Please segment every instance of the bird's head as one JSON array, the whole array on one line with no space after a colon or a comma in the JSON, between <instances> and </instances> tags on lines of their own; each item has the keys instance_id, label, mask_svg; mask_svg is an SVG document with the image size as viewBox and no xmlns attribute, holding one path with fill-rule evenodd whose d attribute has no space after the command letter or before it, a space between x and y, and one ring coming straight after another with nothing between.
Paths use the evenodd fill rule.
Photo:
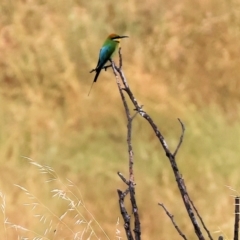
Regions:
<instances>
[{"instance_id":1,"label":"bird's head","mask_svg":"<svg viewBox=\"0 0 240 240\"><path fill-rule=\"evenodd\" d=\"M128 38L128 36L121 36L117 34L113 33L109 35L108 38L108 39L113 41L120 42L121 38Z\"/></svg>"}]
</instances>

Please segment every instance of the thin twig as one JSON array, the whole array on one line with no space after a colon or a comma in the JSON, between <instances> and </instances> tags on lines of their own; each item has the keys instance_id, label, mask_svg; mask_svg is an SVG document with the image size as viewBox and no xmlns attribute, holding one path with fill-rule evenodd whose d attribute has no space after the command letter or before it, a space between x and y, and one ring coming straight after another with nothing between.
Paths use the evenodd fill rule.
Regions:
<instances>
[{"instance_id":1,"label":"thin twig","mask_svg":"<svg viewBox=\"0 0 240 240\"><path fill-rule=\"evenodd\" d=\"M118 87L119 91L124 107L127 119L127 141L128 145L129 161L129 181L132 182L130 181L134 182L133 165L133 153L131 141L132 122L132 119L129 108L128 106L120 84L117 73L114 67L113 67L114 75L115 73L116 80ZM112 65L113 66L115 66L113 61L111 61Z\"/></svg>"},{"instance_id":2,"label":"thin twig","mask_svg":"<svg viewBox=\"0 0 240 240\"><path fill-rule=\"evenodd\" d=\"M129 192L130 191L128 187L123 193L122 192L124 199L126 196Z\"/></svg>"},{"instance_id":3,"label":"thin twig","mask_svg":"<svg viewBox=\"0 0 240 240\"><path fill-rule=\"evenodd\" d=\"M181 125L182 131L178 145L173 155L175 157L183 141L184 134L185 130L185 127L181 120L178 118L178 122L179 121Z\"/></svg>"},{"instance_id":4,"label":"thin twig","mask_svg":"<svg viewBox=\"0 0 240 240\"><path fill-rule=\"evenodd\" d=\"M123 68L122 67L122 57L119 57L119 69ZM121 48L120 46L118 52L119 56L121 56Z\"/></svg>"},{"instance_id":5,"label":"thin twig","mask_svg":"<svg viewBox=\"0 0 240 240\"><path fill-rule=\"evenodd\" d=\"M207 228L204 222L197 209L193 203L190 197L189 198L189 194L188 196L189 200L197 215L200 220L201 223L206 232L207 232L209 239L213 240L212 236L211 236L210 232Z\"/></svg>"},{"instance_id":6,"label":"thin twig","mask_svg":"<svg viewBox=\"0 0 240 240\"><path fill-rule=\"evenodd\" d=\"M122 180L125 184L129 186L129 181L127 180L126 179L122 174L122 173L119 172L117 173L118 175Z\"/></svg>"},{"instance_id":7,"label":"thin twig","mask_svg":"<svg viewBox=\"0 0 240 240\"><path fill-rule=\"evenodd\" d=\"M158 203L158 205L160 205L164 210L168 216L171 220L175 228L178 232L180 236L182 236L183 239L187 240L186 236L183 234L177 225L174 220L174 216L171 214L170 213L166 208L163 203Z\"/></svg>"}]
</instances>

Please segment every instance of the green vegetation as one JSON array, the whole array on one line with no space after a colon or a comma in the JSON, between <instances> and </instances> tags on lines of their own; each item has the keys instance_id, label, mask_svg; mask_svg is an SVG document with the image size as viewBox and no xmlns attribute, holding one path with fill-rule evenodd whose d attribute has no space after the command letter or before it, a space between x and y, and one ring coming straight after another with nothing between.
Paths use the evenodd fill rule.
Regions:
<instances>
[{"instance_id":1,"label":"green vegetation","mask_svg":"<svg viewBox=\"0 0 240 240\"><path fill-rule=\"evenodd\" d=\"M112 71L102 72L89 97L86 96L94 76L88 73L96 64L100 47L108 33L115 32L131 36L122 45L124 72L133 91L146 110L153 118L163 133L171 149L176 147L180 134L180 128L177 118L181 118L187 128L184 142L179 152L177 160L192 199L212 232L219 231L230 239L233 231L233 202L232 195L237 194L225 186L230 186L237 191L240 187L239 178L239 161L240 131L239 116L240 84L239 79L240 53L240 5L238 0L174 1L161 1L153 0L141 2L135 0L118 3L110 0L96 1L39 0L13 1L2 0L0 4L0 147L1 176L0 191L6 196L5 213L1 215L0 239L17 239L17 235L32 238L38 233L41 237L49 226L33 217L39 211L23 204L31 202L24 192L13 184L24 187L60 218L69 206L62 199L52 198L51 189L62 189L66 191L67 178L73 182L78 200L84 200L86 208L77 209L89 220L94 216L105 232L104 233L93 220L92 226L99 238L106 239L106 233L110 239L116 238L116 229L121 230L120 237L125 237L118 205L116 189L125 187L115 172L120 171L127 176L126 119ZM133 141L138 201L144 239L179 239L171 223L157 203L162 201L173 215L182 230L190 239L194 239L194 232L185 212L170 167L158 142L148 124L138 116L134 121L134 132ZM60 180L53 188L46 182L48 178L21 156L25 156L42 165L47 165L56 171ZM72 234L83 229L68 215L65 224L60 224L61 236L73 238ZM6 219L11 223L30 229L32 232L17 231L8 224L3 224ZM45 238L53 239L53 232L49 231ZM49 214L43 206L41 214ZM121 223L116 226L119 217Z\"/></svg>"}]
</instances>

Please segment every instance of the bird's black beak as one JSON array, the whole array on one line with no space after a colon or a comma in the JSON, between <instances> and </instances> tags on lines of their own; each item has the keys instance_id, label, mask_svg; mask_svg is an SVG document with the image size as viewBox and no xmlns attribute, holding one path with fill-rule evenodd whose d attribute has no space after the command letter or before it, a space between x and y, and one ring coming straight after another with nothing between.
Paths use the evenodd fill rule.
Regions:
<instances>
[{"instance_id":1,"label":"bird's black beak","mask_svg":"<svg viewBox=\"0 0 240 240\"><path fill-rule=\"evenodd\" d=\"M119 38L129 38L129 36L119 36Z\"/></svg>"}]
</instances>

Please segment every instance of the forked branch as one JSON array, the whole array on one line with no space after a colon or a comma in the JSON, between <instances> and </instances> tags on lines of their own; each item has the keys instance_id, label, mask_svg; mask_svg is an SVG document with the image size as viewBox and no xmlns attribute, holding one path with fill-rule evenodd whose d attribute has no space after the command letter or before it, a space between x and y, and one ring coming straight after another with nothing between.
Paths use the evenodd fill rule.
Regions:
<instances>
[{"instance_id":1,"label":"forked branch","mask_svg":"<svg viewBox=\"0 0 240 240\"><path fill-rule=\"evenodd\" d=\"M123 90L126 92L134 106L139 115L147 120L147 121L151 126L158 139L161 144L170 163L175 176L176 181L184 203L186 209L193 226L198 239L203 240L205 239L195 216L194 210L192 207L187 190L181 175L175 159L177 153L182 143L184 134L185 128L183 124L179 118L179 121L182 128L182 132L179 143L174 153L171 153L165 140L162 134L150 116L150 115L145 112L142 107L134 96L129 86L122 70L122 58L120 49L119 48L120 67L117 67L113 61L111 62L112 64L113 71L115 75L118 87L123 103L127 117L128 121L128 136L129 158L129 166L130 180L129 184L130 194L132 193L134 196L134 191L131 191L131 183L133 183L133 171L132 166L133 162L133 155L131 141L129 143L129 136L131 140L131 129L132 119L130 115L129 107L128 106L124 95ZM123 85L123 89L119 81L118 77L119 75ZM208 230L207 230L210 239L212 239L210 234ZM139 229L136 226L136 221L135 224L135 229ZM140 228L140 222L139 225Z\"/></svg>"},{"instance_id":2,"label":"forked branch","mask_svg":"<svg viewBox=\"0 0 240 240\"><path fill-rule=\"evenodd\" d=\"M134 230L135 240L140 240L141 238L141 228L140 221L137 204L135 196L134 169L133 171L134 157L132 145L132 121L136 115L135 113L132 117L126 100L126 99L123 93L123 90L119 81L117 73L114 67L113 68L113 69L116 79L117 84L119 91L123 104L124 107L127 120L127 143L128 147L129 163L129 180L126 180L121 173L117 173L123 181L125 183L128 185L128 190L130 194L130 199L132 207L132 211L134 216ZM126 215L124 203L124 199L120 193L120 190L118 190L119 200L120 211L121 211L124 221L124 225L125 229L128 239L132 239L132 232L130 235L129 230L131 233L130 222L125 221L127 220ZM115 66L114 62L110 59L112 66ZM122 62L120 60L120 67L122 66Z\"/></svg>"}]
</instances>

